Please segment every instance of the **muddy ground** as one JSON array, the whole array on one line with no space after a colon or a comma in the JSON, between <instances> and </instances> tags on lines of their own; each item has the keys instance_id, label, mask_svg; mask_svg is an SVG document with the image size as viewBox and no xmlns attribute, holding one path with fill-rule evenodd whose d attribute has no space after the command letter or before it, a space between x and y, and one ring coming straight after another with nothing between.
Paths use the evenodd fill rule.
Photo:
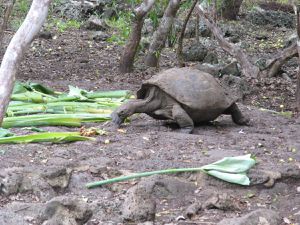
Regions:
<instances>
[{"instance_id":1,"label":"muddy ground","mask_svg":"<svg viewBox=\"0 0 300 225\"><path fill-rule=\"evenodd\" d=\"M278 110L282 103L287 110L292 109L293 102L290 97L293 93L293 84L280 77L264 80L269 83L266 89L263 84L255 86L255 90L264 90L264 94L255 92L239 105L244 113L251 118L252 126L237 126L231 120L230 116L222 116L210 124L196 127L193 134L181 134L176 128L141 114L133 116L130 124L125 124L120 131L109 122L102 124L90 124L86 127L95 126L110 132L105 136L99 136L95 142L79 142L68 144L44 144L0 145L0 224L139 224L197 224L201 225L214 224L300 224L300 139L300 122L295 118L289 118L259 109L257 102L271 110ZM54 33L55 39L36 39L26 55L17 77L20 81L31 81L38 82L59 90L67 90L68 84L91 90L104 90L127 89L135 91L143 80L149 78L156 71L143 68L142 59L137 63L137 68L134 73L122 75L118 73L118 59L122 48L109 43L92 41L89 31L81 30L73 30L62 33ZM257 164L250 172L251 186L246 187L230 184L202 174L183 173L175 175L157 176L91 189L85 187L85 183L129 173L169 168L198 167L215 161L227 156L242 155L252 153L257 158ZM163 54L161 69L174 66L174 52ZM48 128L48 130L78 130L64 127ZM243 223L236 219L228 222L222 219L244 217ZM292 71L291 78L296 74Z\"/></svg>"}]
</instances>

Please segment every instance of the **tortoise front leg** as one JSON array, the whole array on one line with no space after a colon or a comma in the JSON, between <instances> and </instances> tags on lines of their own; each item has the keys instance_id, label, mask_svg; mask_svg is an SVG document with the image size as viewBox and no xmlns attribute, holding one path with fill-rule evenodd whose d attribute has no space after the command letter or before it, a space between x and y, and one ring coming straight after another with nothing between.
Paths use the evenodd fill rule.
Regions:
<instances>
[{"instance_id":1,"label":"tortoise front leg","mask_svg":"<svg viewBox=\"0 0 300 225\"><path fill-rule=\"evenodd\" d=\"M176 104L173 106L172 113L173 119L174 119L176 123L180 126L181 130L179 131L182 133L192 133L192 132L194 128L194 124L192 119L180 105Z\"/></svg>"},{"instance_id":2,"label":"tortoise front leg","mask_svg":"<svg viewBox=\"0 0 300 225\"><path fill-rule=\"evenodd\" d=\"M239 109L236 103L234 103L223 113L226 114L230 114L232 118L233 122L239 125L249 125L250 120L248 119L250 118L245 117Z\"/></svg>"}]
</instances>

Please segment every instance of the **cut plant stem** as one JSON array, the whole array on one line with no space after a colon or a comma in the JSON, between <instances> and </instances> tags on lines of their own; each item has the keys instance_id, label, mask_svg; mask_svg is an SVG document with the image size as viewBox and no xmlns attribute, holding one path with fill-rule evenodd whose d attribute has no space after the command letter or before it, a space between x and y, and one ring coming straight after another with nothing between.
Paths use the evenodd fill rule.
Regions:
<instances>
[{"instance_id":1,"label":"cut plant stem","mask_svg":"<svg viewBox=\"0 0 300 225\"><path fill-rule=\"evenodd\" d=\"M101 181L94 182L86 184L86 187L89 188L94 188L99 186L113 183L118 182L126 181L132 179L138 178L145 177L158 174L167 174L183 172L193 172L200 171L205 172L203 169L199 168L181 168L177 169L168 169L164 170L154 171L139 173L131 175L118 177Z\"/></svg>"},{"instance_id":2,"label":"cut plant stem","mask_svg":"<svg viewBox=\"0 0 300 225\"><path fill-rule=\"evenodd\" d=\"M59 126L80 127L81 123L88 122L103 122L109 120L110 120L110 116L107 114L40 114L38 115L32 115L12 117L8 117L4 119L2 126L4 128L18 127L41 126Z\"/></svg>"},{"instance_id":3,"label":"cut plant stem","mask_svg":"<svg viewBox=\"0 0 300 225\"><path fill-rule=\"evenodd\" d=\"M82 141L91 140L95 140L94 138L83 136L81 136L79 132L46 132L44 133L40 133L27 135L17 136L8 137L0 138L0 144L12 144L29 143L50 142L56 143L67 142Z\"/></svg>"}]
</instances>

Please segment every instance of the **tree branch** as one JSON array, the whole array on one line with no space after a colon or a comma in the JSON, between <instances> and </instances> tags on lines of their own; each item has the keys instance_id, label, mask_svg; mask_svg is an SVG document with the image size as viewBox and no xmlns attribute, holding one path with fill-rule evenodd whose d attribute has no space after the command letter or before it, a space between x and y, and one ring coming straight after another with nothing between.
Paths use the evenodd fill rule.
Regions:
<instances>
[{"instance_id":1,"label":"tree branch","mask_svg":"<svg viewBox=\"0 0 300 225\"><path fill-rule=\"evenodd\" d=\"M176 53L177 55L178 65L179 67L183 67L185 65L184 62L182 54L183 45L183 41L186 28L186 27L194 9L198 1L199 0L194 0L193 4L188 13L186 17L180 33L178 40L178 45ZM199 30L199 23L195 25L198 27L198 32ZM197 39L197 35L199 35L198 33L196 36ZM196 29L197 31L197 28Z\"/></svg>"},{"instance_id":2,"label":"tree branch","mask_svg":"<svg viewBox=\"0 0 300 225\"><path fill-rule=\"evenodd\" d=\"M119 69L121 73L127 73L132 71L133 69L134 60L141 38L141 34L144 22L145 17L147 14L151 9L155 2L155 0L144 0L144 1L140 6L135 9L135 16L133 20L131 33L123 52L123 54L120 60Z\"/></svg>"},{"instance_id":3,"label":"tree branch","mask_svg":"<svg viewBox=\"0 0 300 225\"><path fill-rule=\"evenodd\" d=\"M255 78L258 76L259 72L259 68L252 64L249 60L247 56L242 50L242 49L231 43L226 40L223 36L220 30L204 11L200 8L202 7L198 5L197 10L200 15L204 20L205 23L214 35L216 39L222 48L224 50L231 55L236 58L241 66L243 74L247 77L251 78Z\"/></svg>"},{"instance_id":4,"label":"tree branch","mask_svg":"<svg viewBox=\"0 0 300 225\"><path fill-rule=\"evenodd\" d=\"M11 41L7 49L2 61L0 69L0 124L1 126L8 105L10 100L10 96L12 92L15 79L15 75L23 55L26 49L30 44L42 26L47 16L49 5L52 0L33 0L31 7L23 23L14 36Z\"/></svg>"}]
</instances>

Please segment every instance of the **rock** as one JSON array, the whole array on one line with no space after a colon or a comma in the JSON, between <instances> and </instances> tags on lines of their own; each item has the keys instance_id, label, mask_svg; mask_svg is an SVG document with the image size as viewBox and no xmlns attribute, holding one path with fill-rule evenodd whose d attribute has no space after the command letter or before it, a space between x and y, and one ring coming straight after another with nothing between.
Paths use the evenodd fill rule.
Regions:
<instances>
[{"instance_id":1,"label":"rock","mask_svg":"<svg viewBox=\"0 0 300 225\"><path fill-rule=\"evenodd\" d=\"M219 209L225 211L234 211L238 210L238 211L242 210L242 205L240 201L236 198L225 193L221 193L223 194L215 194L205 201L205 202L202 207L206 209Z\"/></svg>"},{"instance_id":2,"label":"rock","mask_svg":"<svg viewBox=\"0 0 300 225\"><path fill-rule=\"evenodd\" d=\"M192 204L185 210L184 215L185 217L190 219L194 216L198 214L198 213L202 208L202 204L198 202L196 202Z\"/></svg>"},{"instance_id":3,"label":"rock","mask_svg":"<svg viewBox=\"0 0 300 225\"><path fill-rule=\"evenodd\" d=\"M213 64L218 64L218 59L217 54L216 54L213 52L208 52L203 61L204 63Z\"/></svg>"},{"instance_id":4,"label":"rock","mask_svg":"<svg viewBox=\"0 0 300 225\"><path fill-rule=\"evenodd\" d=\"M284 48L287 48L288 47L297 41L297 33L293 33L293 34L286 38L284 42Z\"/></svg>"},{"instance_id":5,"label":"rock","mask_svg":"<svg viewBox=\"0 0 300 225\"><path fill-rule=\"evenodd\" d=\"M38 38L45 39L52 39L53 37L52 33L48 31L41 31L40 33L39 31Z\"/></svg>"},{"instance_id":6,"label":"rock","mask_svg":"<svg viewBox=\"0 0 300 225\"><path fill-rule=\"evenodd\" d=\"M19 215L18 215L12 211L5 210L1 209L0 212L0 224L3 225L9 225L7 224L14 225L28 225L33 224L29 222L25 220L26 219Z\"/></svg>"},{"instance_id":7,"label":"rock","mask_svg":"<svg viewBox=\"0 0 300 225\"><path fill-rule=\"evenodd\" d=\"M117 17L117 13L115 9L108 7L104 9L102 15L101 13L101 18L104 19L110 19L114 17L116 18Z\"/></svg>"},{"instance_id":8,"label":"rock","mask_svg":"<svg viewBox=\"0 0 300 225\"><path fill-rule=\"evenodd\" d=\"M97 42L100 42L105 41L112 36L110 36L110 35L102 31L95 31L94 33L93 31L92 38L93 40Z\"/></svg>"},{"instance_id":9,"label":"rock","mask_svg":"<svg viewBox=\"0 0 300 225\"><path fill-rule=\"evenodd\" d=\"M245 215L241 217L232 218L228 219L224 219L217 224L218 225L225 225L223 224L230 225L277 225L281 224L281 218L278 213L272 210L266 209L259 209Z\"/></svg>"},{"instance_id":10,"label":"rock","mask_svg":"<svg viewBox=\"0 0 300 225\"><path fill-rule=\"evenodd\" d=\"M107 25L104 19L100 19L96 16L92 15L94 16L91 16L88 20L85 25L85 28L89 30L98 30L102 31L106 30L108 26Z\"/></svg>"},{"instance_id":11,"label":"rock","mask_svg":"<svg viewBox=\"0 0 300 225\"><path fill-rule=\"evenodd\" d=\"M239 99L242 100L244 99L246 95L250 94L252 90L251 87L247 81L243 78L230 75L224 75L221 80L221 83L224 84L225 87L229 88L230 92L234 95Z\"/></svg>"},{"instance_id":12,"label":"rock","mask_svg":"<svg viewBox=\"0 0 300 225\"><path fill-rule=\"evenodd\" d=\"M256 8L256 9L250 12L247 16L247 20L256 25L265 25L269 24L275 27L279 27L294 28L295 26L295 18L293 14L282 12L280 11L264 10L260 8Z\"/></svg>"},{"instance_id":13,"label":"rock","mask_svg":"<svg viewBox=\"0 0 300 225\"><path fill-rule=\"evenodd\" d=\"M211 37L212 33L211 32L209 28L208 30L208 28L205 24L205 23L201 21L199 25L199 28L200 36L205 37Z\"/></svg>"},{"instance_id":14,"label":"rock","mask_svg":"<svg viewBox=\"0 0 300 225\"><path fill-rule=\"evenodd\" d=\"M207 52L208 52L206 48L203 44L195 42L189 46L184 48L183 51L183 57L185 61L203 61L207 54Z\"/></svg>"},{"instance_id":15,"label":"rock","mask_svg":"<svg viewBox=\"0 0 300 225\"><path fill-rule=\"evenodd\" d=\"M68 185L69 184L70 176L72 171L71 169L67 169L63 167L59 168L55 167L46 167L48 168L44 169L41 175L45 180L52 188L61 190L65 189Z\"/></svg>"},{"instance_id":16,"label":"rock","mask_svg":"<svg viewBox=\"0 0 300 225\"><path fill-rule=\"evenodd\" d=\"M82 200L74 197L59 196L46 203L46 206L44 211L42 217L44 221L43 225L81 225L86 223L90 219L92 215L92 210L88 209L88 205Z\"/></svg>"},{"instance_id":17,"label":"rock","mask_svg":"<svg viewBox=\"0 0 300 225\"><path fill-rule=\"evenodd\" d=\"M153 34L154 30L154 28L152 20L150 18L146 18L144 21L144 26L143 24L142 32L144 35Z\"/></svg>"},{"instance_id":18,"label":"rock","mask_svg":"<svg viewBox=\"0 0 300 225\"><path fill-rule=\"evenodd\" d=\"M169 198L170 196L183 198L193 194L196 187L193 183L184 182L176 178L167 176L151 176L153 177L146 178L141 181L135 186L131 188L127 191L126 197L122 207L122 216L124 221L131 222L141 222L152 221L155 219L156 207L156 203L155 199L165 198Z\"/></svg>"},{"instance_id":19,"label":"rock","mask_svg":"<svg viewBox=\"0 0 300 225\"><path fill-rule=\"evenodd\" d=\"M152 221L155 219L156 207L156 203L152 196L151 195L152 190L154 186L154 183L151 183L150 186L146 186L139 184L138 185L131 188L127 191L126 198L123 205L122 210L122 216L124 221L129 222L141 222Z\"/></svg>"},{"instance_id":20,"label":"rock","mask_svg":"<svg viewBox=\"0 0 300 225\"><path fill-rule=\"evenodd\" d=\"M2 194L9 195L18 193L18 191L19 191L23 181L23 172L22 168L11 168L7 169L1 170L0 175L0 193Z\"/></svg>"},{"instance_id":21,"label":"rock","mask_svg":"<svg viewBox=\"0 0 300 225\"><path fill-rule=\"evenodd\" d=\"M232 62L228 64L224 67L223 68L220 72L221 75L225 75L240 76L241 74L240 69L239 71L238 63L235 61Z\"/></svg>"},{"instance_id":22,"label":"rock","mask_svg":"<svg viewBox=\"0 0 300 225\"><path fill-rule=\"evenodd\" d=\"M220 76L220 72L222 68L222 66L220 65L213 65L206 63L202 63L204 64L198 64L194 66L193 67L201 71L207 72L208 73L216 77L219 77Z\"/></svg>"}]
</instances>

